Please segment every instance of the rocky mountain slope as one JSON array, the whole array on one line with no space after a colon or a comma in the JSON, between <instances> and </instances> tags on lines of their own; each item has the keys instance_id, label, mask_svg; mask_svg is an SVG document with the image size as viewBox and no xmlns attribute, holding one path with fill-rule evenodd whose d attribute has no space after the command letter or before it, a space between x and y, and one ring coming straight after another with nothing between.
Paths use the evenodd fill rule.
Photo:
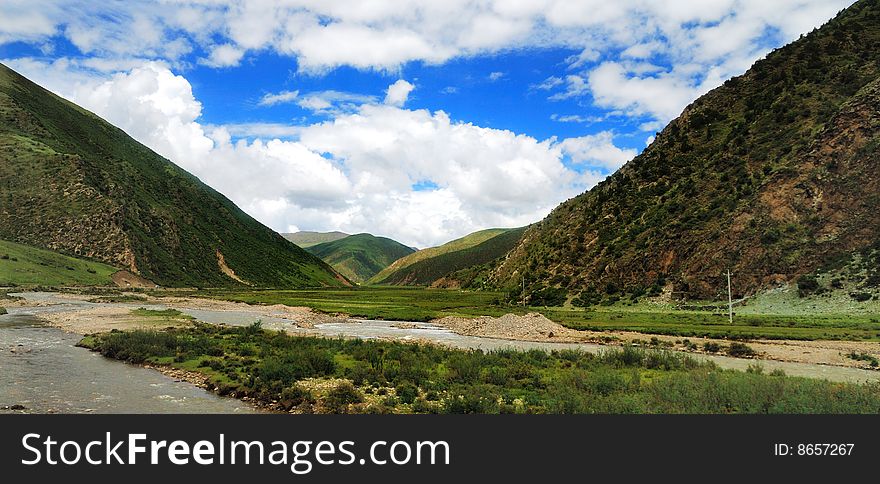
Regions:
<instances>
[{"instance_id":1,"label":"rocky mountain slope","mask_svg":"<svg viewBox=\"0 0 880 484\"><path fill-rule=\"evenodd\" d=\"M669 291L677 297L726 297L726 269L733 271L736 293L745 294L858 260L875 260L880 240L880 1L860 0L822 27L759 61L745 74L732 79L695 101L662 131L644 152L590 191L561 204L547 218L531 227L503 261L481 275L495 286L515 289L525 280L529 294L555 287L570 294L635 293Z\"/></svg>"}]
</instances>

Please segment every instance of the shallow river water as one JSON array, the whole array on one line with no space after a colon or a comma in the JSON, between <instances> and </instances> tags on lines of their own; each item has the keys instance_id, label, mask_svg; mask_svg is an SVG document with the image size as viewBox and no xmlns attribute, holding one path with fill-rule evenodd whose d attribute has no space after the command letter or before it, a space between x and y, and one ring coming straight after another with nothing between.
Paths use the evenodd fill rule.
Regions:
<instances>
[{"instance_id":1,"label":"shallow river water","mask_svg":"<svg viewBox=\"0 0 880 484\"><path fill-rule=\"evenodd\" d=\"M176 381L158 372L107 359L85 349L73 346L81 337L44 325L39 318L41 313L110 305L106 303L96 304L61 298L51 293L25 293L18 296L49 305L26 308L9 308L10 315L0 316L0 405L23 405L31 412L85 413L243 413L256 411L235 399L218 397L189 383ZM411 323L402 328L395 322L372 320L355 320L348 323L321 324L311 331L330 337L389 338L430 341L458 348L491 350L504 348L545 350L573 348L596 353L606 347L600 345L530 342L463 336L429 323ZM880 372L833 366L761 360L761 364L767 372L779 368L789 375L852 382L880 381ZM237 311L180 309L203 322L246 326L259 318L265 327L300 332L291 321L280 317L266 316L264 307ZM719 356L694 354L695 358L714 361L719 367L743 370L755 361ZM145 304L119 304L136 308ZM164 309L159 305L147 305L152 309Z\"/></svg>"}]
</instances>

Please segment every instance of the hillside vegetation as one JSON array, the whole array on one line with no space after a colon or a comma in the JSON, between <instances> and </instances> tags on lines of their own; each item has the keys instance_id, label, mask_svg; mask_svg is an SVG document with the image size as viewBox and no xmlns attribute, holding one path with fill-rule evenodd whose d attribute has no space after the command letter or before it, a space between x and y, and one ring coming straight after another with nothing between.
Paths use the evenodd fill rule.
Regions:
<instances>
[{"instance_id":1,"label":"hillside vegetation","mask_svg":"<svg viewBox=\"0 0 880 484\"><path fill-rule=\"evenodd\" d=\"M185 171L129 137L124 132L91 113L52 94L0 64L0 238L70 255L98 260L166 286L242 286L303 287L343 285L343 281L328 265L291 243L240 210L232 202Z\"/></svg>"},{"instance_id":2,"label":"hillside vegetation","mask_svg":"<svg viewBox=\"0 0 880 484\"><path fill-rule=\"evenodd\" d=\"M664 129L643 153L591 190L560 205L547 218L531 227L505 260L480 275L494 286L513 289L512 298L520 299L517 287L525 277L529 296L555 288L561 295L591 301L598 294L659 294L663 292L675 298L713 298L726 293L725 270L734 272L734 296L749 295L766 288L795 283L802 277L859 264L860 287L868 293L876 293L880 282L876 266L865 268L864 260L876 260L880 231L880 35L880 1L861 0L819 29L762 59L746 72L698 99Z\"/></svg>"},{"instance_id":3,"label":"hillside vegetation","mask_svg":"<svg viewBox=\"0 0 880 484\"><path fill-rule=\"evenodd\" d=\"M325 261L350 280L359 284L366 281L398 259L415 252L415 250L391 239L383 237L377 237L370 234L357 234L332 241L309 246L306 250Z\"/></svg>"},{"instance_id":4,"label":"hillside vegetation","mask_svg":"<svg viewBox=\"0 0 880 484\"><path fill-rule=\"evenodd\" d=\"M301 231L299 232L282 234L285 238L302 248L307 248L321 243L330 242L348 237L350 235L345 233L336 231L330 232L321 232Z\"/></svg>"},{"instance_id":5,"label":"hillside vegetation","mask_svg":"<svg viewBox=\"0 0 880 484\"><path fill-rule=\"evenodd\" d=\"M369 281L374 284L403 285L436 285L446 287L456 287L460 285L458 277L447 277L458 271L488 263L503 256L516 245L526 228L516 229L491 229L477 232L435 248L431 248L416 252L396 262Z\"/></svg>"},{"instance_id":6,"label":"hillside vegetation","mask_svg":"<svg viewBox=\"0 0 880 484\"><path fill-rule=\"evenodd\" d=\"M66 256L50 251L31 247L6 241L0 240L0 286L43 285L67 286L76 285L84 286L113 284L110 276L118 270L103 263L84 260Z\"/></svg>"}]
</instances>

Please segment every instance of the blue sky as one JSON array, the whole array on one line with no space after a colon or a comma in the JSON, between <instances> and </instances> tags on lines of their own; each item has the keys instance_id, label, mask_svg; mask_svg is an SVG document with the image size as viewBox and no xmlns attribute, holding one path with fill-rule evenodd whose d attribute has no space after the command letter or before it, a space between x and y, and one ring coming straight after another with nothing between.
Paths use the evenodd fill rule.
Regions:
<instances>
[{"instance_id":1,"label":"blue sky","mask_svg":"<svg viewBox=\"0 0 880 484\"><path fill-rule=\"evenodd\" d=\"M755 60L827 21L850 0L690 0L601 2L597 0L417 0L348 2L333 0L185 0L171 3L150 1L6 0L0 5L0 60L29 78L98 114L224 193L252 215L278 231L335 230L381 234L421 248L488 227L525 225L539 220L560 202L589 188L644 149L654 135L687 104L730 77L744 72Z\"/></svg>"}]
</instances>

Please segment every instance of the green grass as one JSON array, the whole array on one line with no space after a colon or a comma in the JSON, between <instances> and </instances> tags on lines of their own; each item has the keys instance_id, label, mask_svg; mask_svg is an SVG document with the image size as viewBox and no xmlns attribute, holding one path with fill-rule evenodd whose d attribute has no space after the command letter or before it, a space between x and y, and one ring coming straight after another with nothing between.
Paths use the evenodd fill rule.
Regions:
<instances>
[{"instance_id":1,"label":"green grass","mask_svg":"<svg viewBox=\"0 0 880 484\"><path fill-rule=\"evenodd\" d=\"M645 303L628 304L623 302L610 306L597 306L586 309L563 307L524 307L506 304L506 294L500 292L418 288L414 287L370 287L351 290L236 291L200 291L196 295L255 304L280 304L310 307L326 313L342 313L365 318L411 321L423 321L446 316L498 316L508 313L523 314L530 311L536 311L567 327L583 330L621 330L688 337L707 337L737 339L857 340L880 341L880 313L759 314L737 307L733 325L729 324L726 314L692 310L677 310L674 306ZM802 304L813 305L812 300L803 300Z\"/></svg>"},{"instance_id":2,"label":"green grass","mask_svg":"<svg viewBox=\"0 0 880 484\"><path fill-rule=\"evenodd\" d=\"M493 238L513 229L496 228L479 231L449 242L440 246L420 250L397 261L377 274L367 282L371 284L396 283L388 280L396 273L400 273L415 264L422 263L427 263L432 259L451 253L460 251L474 247ZM461 268L450 268L447 273Z\"/></svg>"},{"instance_id":3,"label":"green grass","mask_svg":"<svg viewBox=\"0 0 880 484\"><path fill-rule=\"evenodd\" d=\"M841 384L820 380L788 377L781 374L764 375L759 366L747 372L721 370L710 363L700 363L680 353L636 348L613 349L598 355L575 351L467 351L409 343L300 337L261 329L258 323L246 328L198 324L184 328L151 331L113 332L85 337L79 344L109 357L136 363L162 364L202 373L208 377L208 387L221 394L248 397L279 411L338 413L736 413L880 413L880 384ZM314 380L336 382L330 391L317 392L310 385Z\"/></svg>"},{"instance_id":4,"label":"green grass","mask_svg":"<svg viewBox=\"0 0 880 484\"><path fill-rule=\"evenodd\" d=\"M328 313L344 313L356 317L408 321L424 321L449 315L501 315L510 312L510 308L499 303L502 293L418 288L398 288L371 287L365 288L334 290L273 290L240 292L236 291L198 291L195 295L254 304L284 304L290 306L304 306Z\"/></svg>"},{"instance_id":5,"label":"green grass","mask_svg":"<svg viewBox=\"0 0 880 484\"><path fill-rule=\"evenodd\" d=\"M0 286L13 286L42 285L53 286L70 285L83 286L112 284L110 276L118 270L103 263L74 258L46 250L0 240Z\"/></svg>"},{"instance_id":6,"label":"green grass","mask_svg":"<svg viewBox=\"0 0 880 484\"><path fill-rule=\"evenodd\" d=\"M310 246L306 250L324 261L352 281L359 284L363 283L391 264L395 261L415 252L415 250L391 239L383 237L377 237L370 234L356 234L337 240L322 243Z\"/></svg>"},{"instance_id":7,"label":"green grass","mask_svg":"<svg viewBox=\"0 0 880 484\"><path fill-rule=\"evenodd\" d=\"M516 245L523 235L525 228L507 230L475 245L457 250L448 251L410 264L389 274L382 280L376 283L392 285L421 285L428 286L445 277L453 278L460 283L472 284L473 276L464 274L470 269L478 268L497 260L506 254Z\"/></svg>"}]
</instances>

